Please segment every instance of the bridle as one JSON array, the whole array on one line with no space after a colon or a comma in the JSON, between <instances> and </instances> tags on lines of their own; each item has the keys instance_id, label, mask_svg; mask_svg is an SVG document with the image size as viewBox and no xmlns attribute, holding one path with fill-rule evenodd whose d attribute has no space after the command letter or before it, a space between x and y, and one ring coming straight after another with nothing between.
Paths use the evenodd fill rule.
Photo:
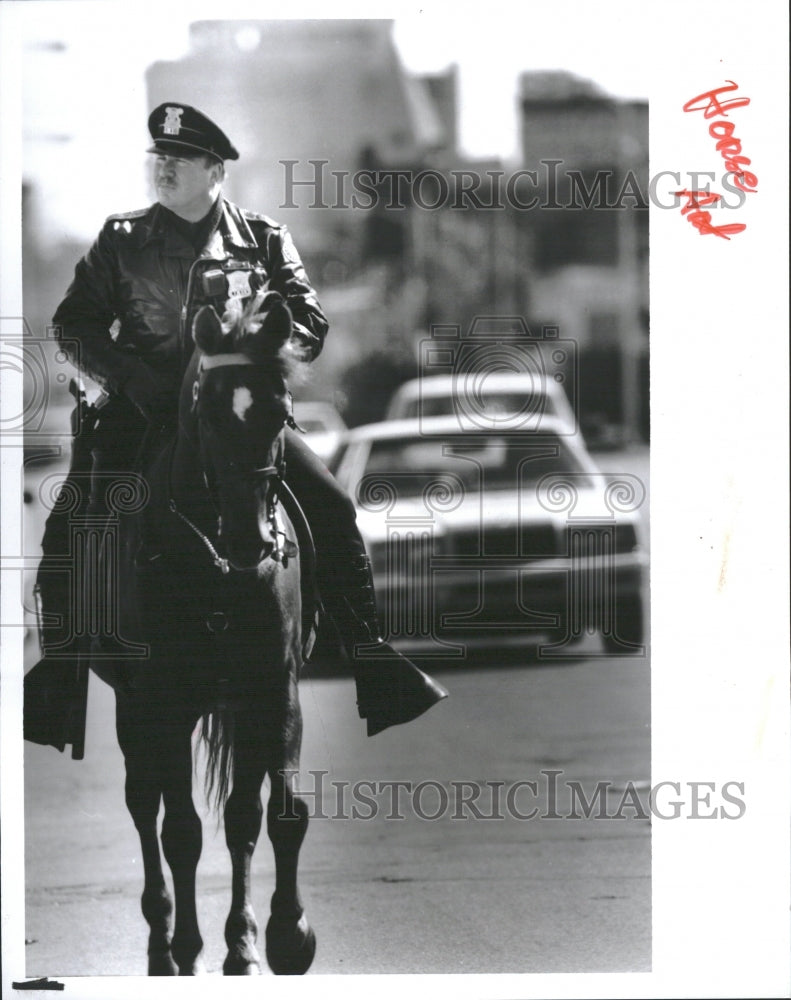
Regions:
<instances>
[{"instance_id":1,"label":"bridle","mask_svg":"<svg viewBox=\"0 0 791 1000\"><path fill-rule=\"evenodd\" d=\"M256 572L259 563L249 566L238 566L229 558L221 556L209 537L179 509L173 497L172 480L172 466L176 444L174 438L168 466L168 507L205 545L214 564L225 575L232 569L237 572ZM214 355L201 355L192 391L192 410L196 408L200 391L201 377L206 371L221 367L234 366L252 366L256 364L248 355L241 353L221 353ZM276 542L268 557L286 566L290 557L297 554L297 546L287 538L277 522L277 491L270 491L270 499L268 503L267 518ZM284 462L279 465L270 465L244 472L244 478L267 482L274 480L283 485ZM204 479L219 519L219 507L214 492L204 470ZM284 419L283 426L298 428L290 412Z\"/></svg>"}]
</instances>

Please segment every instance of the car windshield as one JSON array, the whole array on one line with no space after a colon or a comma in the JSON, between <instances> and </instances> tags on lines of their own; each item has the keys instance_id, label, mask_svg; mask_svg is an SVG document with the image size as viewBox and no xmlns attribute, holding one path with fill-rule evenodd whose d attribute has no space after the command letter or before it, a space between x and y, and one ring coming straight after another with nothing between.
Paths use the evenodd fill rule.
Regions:
<instances>
[{"instance_id":1,"label":"car windshield","mask_svg":"<svg viewBox=\"0 0 791 1000\"><path fill-rule=\"evenodd\" d=\"M454 479L469 490L512 490L536 484L544 475L573 473L575 477L588 472L561 436L543 435L531 439L493 435L476 439L453 440L433 438L411 438L404 440L386 440L373 442L365 470L365 478L374 477L385 479L392 476L400 496L417 496L433 484Z\"/></svg>"}]
</instances>

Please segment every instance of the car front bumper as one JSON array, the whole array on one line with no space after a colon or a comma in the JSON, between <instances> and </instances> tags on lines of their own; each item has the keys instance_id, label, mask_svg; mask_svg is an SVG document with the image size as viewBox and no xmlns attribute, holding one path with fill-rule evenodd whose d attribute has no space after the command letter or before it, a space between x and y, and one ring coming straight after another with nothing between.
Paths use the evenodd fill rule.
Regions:
<instances>
[{"instance_id":1,"label":"car front bumper","mask_svg":"<svg viewBox=\"0 0 791 1000\"><path fill-rule=\"evenodd\" d=\"M457 642L472 646L510 645L549 638L571 640L610 629L620 607L644 600L647 559L641 550L629 553L581 560L562 558L525 563L517 559L454 558L434 557L419 571L408 572L380 571L375 576L381 624L389 640L410 649L442 649L444 644Z\"/></svg>"}]
</instances>

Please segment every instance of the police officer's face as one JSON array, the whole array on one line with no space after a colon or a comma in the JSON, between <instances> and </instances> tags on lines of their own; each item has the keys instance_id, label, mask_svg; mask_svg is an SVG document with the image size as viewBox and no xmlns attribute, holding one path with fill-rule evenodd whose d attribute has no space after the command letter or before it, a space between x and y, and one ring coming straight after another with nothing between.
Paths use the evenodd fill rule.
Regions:
<instances>
[{"instance_id":1,"label":"police officer's face","mask_svg":"<svg viewBox=\"0 0 791 1000\"><path fill-rule=\"evenodd\" d=\"M208 161L201 157L194 158L159 154L155 157L154 180L158 201L163 205L184 218L196 221L204 216L215 200L222 174L222 165Z\"/></svg>"}]
</instances>

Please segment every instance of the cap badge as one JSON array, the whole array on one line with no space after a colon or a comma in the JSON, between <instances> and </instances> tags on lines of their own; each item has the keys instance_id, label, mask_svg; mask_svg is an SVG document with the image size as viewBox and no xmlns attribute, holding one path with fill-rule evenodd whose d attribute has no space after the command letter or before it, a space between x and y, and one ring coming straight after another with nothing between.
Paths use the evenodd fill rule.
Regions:
<instances>
[{"instance_id":1,"label":"cap badge","mask_svg":"<svg viewBox=\"0 0 791 1000\"><path fill-rule=\"evenodd\" d=\"M166 135L178 135L181 128L181 119L184 109L180 107L173 107L169 106L165 108L166 114L163 130Z\"/></svg>"}]
</instances>

